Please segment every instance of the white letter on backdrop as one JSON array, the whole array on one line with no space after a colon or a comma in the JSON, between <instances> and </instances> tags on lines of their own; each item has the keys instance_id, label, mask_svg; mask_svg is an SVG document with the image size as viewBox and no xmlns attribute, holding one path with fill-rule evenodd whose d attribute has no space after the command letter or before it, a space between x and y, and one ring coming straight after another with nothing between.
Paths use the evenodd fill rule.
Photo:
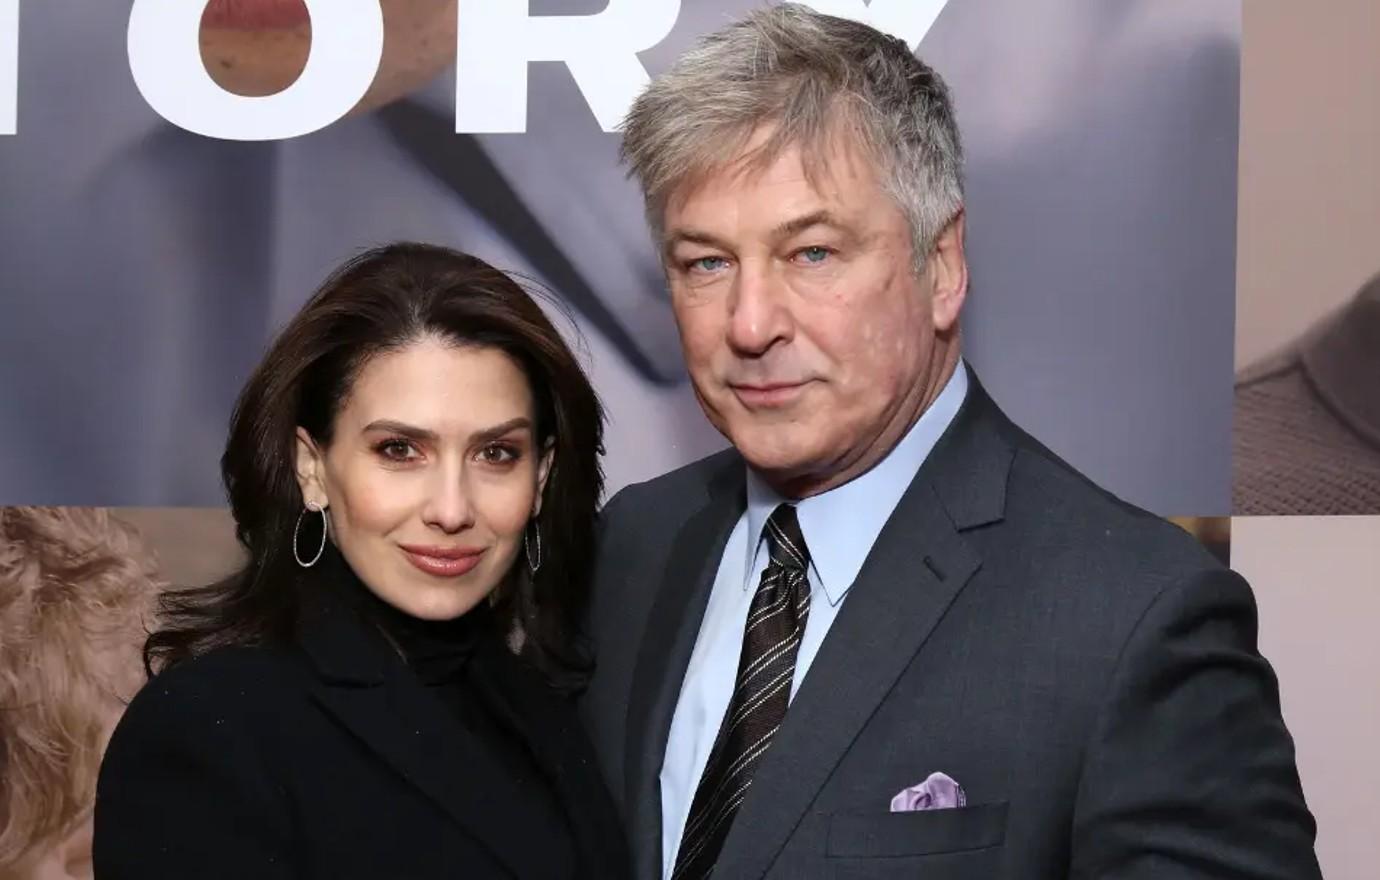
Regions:
<instances>
[{"instance_id":1,"label":"white letter on backdrop","mask_svg":"<svg viewBox=\"0 0 1380 880\"><path fill-rule=\"evenodd\" d=\"M17 128L19 0L0 0L0 136L16 134Z\"/></svg>"},{"instance_id":2,"label":"white letter on backdrop","mask_svg":"<svg viewBox=\"0 0 1380 880\"><path fill-rule=\"evenodd\" d=\"M671 32L680 11L680 0L611 0L601 13L577 16L529 16L529 0L458 0L456 131L468 133L521 132L526 130L529 61L564 61L601 127L607 132L615 129L650 78L635 53L654 46Z\"/></svg>"},{"instance_id":3,"label":"white letter on backdrop","mask_svg":"<svg viewBox=\"0 0 1380 880\"><path fill-rule=\"evenodd\" d=\"M317 131L342 117L363 97L377 72L383 48L384 28L379 0L303 0L311 16L312 45L304 70L295 83L276 95L248 98L224 90L207 74L200 52L200 22L208 0L135 0L129 22L128 53L135 84L149 105L172 124L201 135L229 140L258 141L285 139Z\"/></svg>"},{"instance_id":4,"label":"white letter on backdrop","mask_svg":"<svg viewBox=\"0 0 1380 880\"><path fill-rule=\"evenodd\" d=\"M914 52L950 0L871 0L870 4L862 0L803 0L804 4L821 13L852 19L869 25L884 32L905 40Z\"/></svg>"}]
</instances>

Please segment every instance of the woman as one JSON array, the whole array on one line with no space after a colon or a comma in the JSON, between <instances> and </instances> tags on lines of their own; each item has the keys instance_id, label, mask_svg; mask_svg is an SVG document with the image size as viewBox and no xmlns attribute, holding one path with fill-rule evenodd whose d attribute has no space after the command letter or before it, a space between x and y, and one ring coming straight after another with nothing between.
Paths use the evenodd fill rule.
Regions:
<instances>
[{"instance_id":1,"label":"woman","mask_svg":"<svg viewBox=\"0 0 1380 880\"><path fill-rule=\"evenodd\" d=\"M147 640L145 660L159 675L134 699L112 738L98 783L94 851L98 878L561 878L622 876L625 861L613 808L565 695L579 688L591 669L574 630L585 599L600 471L603 412L569 349L535 302L509 278L475 258L437 247L400 243L367 253L338 270L285 329L245 387L234 413L222 468L247 565L220 585L174 595L163 610L167 625Z\"/></svg>"}]
</instances>

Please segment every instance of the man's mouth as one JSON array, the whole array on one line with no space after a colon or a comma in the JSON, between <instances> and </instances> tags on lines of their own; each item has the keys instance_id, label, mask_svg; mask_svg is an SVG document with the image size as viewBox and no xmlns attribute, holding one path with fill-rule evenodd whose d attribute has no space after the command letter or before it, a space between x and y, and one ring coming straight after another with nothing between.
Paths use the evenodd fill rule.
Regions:
<instances>
[{"instance_id":1,"label":"man's mouth","mask_svg":"<svg viewBox=\"0 0 1380 880\"><path fill-rule=\"evenodd\" d=\"M804 391L808 382L754 382L752 383L731 383L729 387L741 403L749 409L781 407L793 403Z\"/></svg>"}]
</instances>

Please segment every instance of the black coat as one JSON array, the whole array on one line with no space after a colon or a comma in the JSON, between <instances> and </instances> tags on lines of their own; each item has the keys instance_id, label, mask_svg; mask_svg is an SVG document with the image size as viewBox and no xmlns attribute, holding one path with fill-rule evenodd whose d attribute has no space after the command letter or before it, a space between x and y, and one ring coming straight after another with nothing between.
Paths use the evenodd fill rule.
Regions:
<instances>
[{"instance_id":1,"label":"black coat","mask_svg":"<svg viewBox=\"0 0 1380 880\"><path fill-rule=\"evenodd\" d=\"M174 667L150 682L132 702L112 737L99 777L93 861L100 880L331 878L617 878L625 873L626 858L618 823L573 710L495 638L480 641L469 661L490 713L528 747L560 804L579 865L558 864L551 815L528 803L492 753L356 613L340 609L309 615L293 645L220 649Z\"/></svg>"}]
</instances>

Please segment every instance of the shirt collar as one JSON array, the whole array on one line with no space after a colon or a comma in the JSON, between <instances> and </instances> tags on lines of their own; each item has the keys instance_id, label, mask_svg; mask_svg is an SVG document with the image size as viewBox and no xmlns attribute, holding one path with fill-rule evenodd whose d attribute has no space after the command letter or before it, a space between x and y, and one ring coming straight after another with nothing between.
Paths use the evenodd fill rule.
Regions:
<instances>
[{"instance_id":1,"label":"shirt collar","mask_svg":"<svg viewBox=\"0 0 1380 880\"><path fill-rule=\"evenodd\" d=\"M961 407L969 386L966 367L961 361L937 398L900 441L877 465L849 482L796 503L799 525L810 553L811 565L831 605L838 605L855 580L876 539L917 472ZM747 477L747 520L749 540L743 583L748 590L768 517L784 499L749 467Z\"/></svg>"}]
</instances>

